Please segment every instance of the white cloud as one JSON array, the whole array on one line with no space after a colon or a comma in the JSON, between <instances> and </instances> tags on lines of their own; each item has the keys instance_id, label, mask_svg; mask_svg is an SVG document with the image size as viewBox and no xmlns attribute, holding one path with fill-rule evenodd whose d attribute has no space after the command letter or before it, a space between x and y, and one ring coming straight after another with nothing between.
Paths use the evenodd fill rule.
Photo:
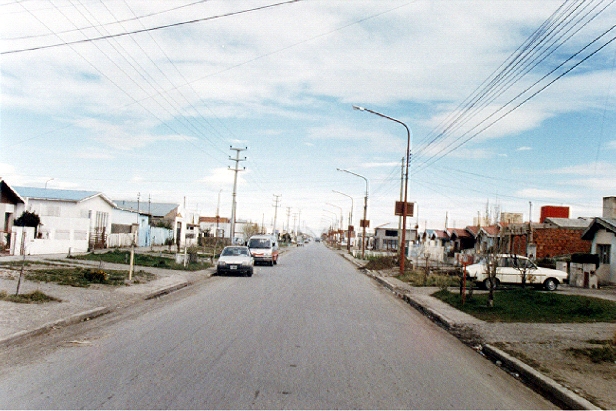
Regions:
<instances>
[{"instance_id":1,"label":"white cloud","mask_svg":"<svg viewBox=\"0 0 616 411\"><path fill-rule=\"evenodd\" d=\"M517 191L515 195L521 197L526 198L548 200L569 200L576 197L575 196L564 192L553 190L548 190L528 188L529 189L525 189Z\"/></svg>"},{"instance_id":2,"label":"white cloud","mask_svg":"<svg viewBox=\"0 0 616 411\"><path fill-rule=\"evenodd\" d=\"M518 148L517 147L516 151L531 151L532 149L531 147L527 146L522 146Z\"/></svg>"},{"instance_id":3,"label":"white cloud","mask_svg":"<svg viewBox=\"0 0 616 411\"><path fill-rule=\"evenodd\" d=\"M204 183L208 186L213 188L222 187L232 186L234 178L234 172L228 168L216 168L211 170L211 174L199 180L199 182ZM238 185L243 185L247 183L244 176L250 170L246 170L238 172L238 180L237 178Z\"/></svg>"}]
</instances>

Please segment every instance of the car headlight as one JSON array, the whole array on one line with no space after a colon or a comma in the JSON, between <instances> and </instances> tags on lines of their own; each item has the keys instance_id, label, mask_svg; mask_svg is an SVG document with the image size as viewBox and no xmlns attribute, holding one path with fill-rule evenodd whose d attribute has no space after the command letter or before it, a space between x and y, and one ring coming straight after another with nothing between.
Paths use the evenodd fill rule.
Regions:
<instances>
[{"instance_id":1,"label":"car headlight","mask_svg":"<svg viewBox=\"0 0 616 411\"><path fill-rule=\"evenodd\" d=\"M226 265L225 261L223 261L219 260L218 262L218 266L224 266Z\"/></svg>"},{"instance_id":2,"label":"car headlight","mask_svg":"<svg viewBox=\"0 0 616 411\"><path fill-rule=\"evenodd\" d=\"M251 266L251 262L249 261L245 261L241 263L241 267L242 266L246 267Z\"/></svg>"}]
</instances>

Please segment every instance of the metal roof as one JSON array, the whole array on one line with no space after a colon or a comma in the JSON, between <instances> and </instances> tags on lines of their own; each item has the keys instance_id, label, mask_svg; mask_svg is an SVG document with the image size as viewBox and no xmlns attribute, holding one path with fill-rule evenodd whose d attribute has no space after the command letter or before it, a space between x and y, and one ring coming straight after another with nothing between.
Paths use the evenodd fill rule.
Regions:
<instances>
[{"instance_id":1,"label":"metal roof","mask_svg":"<svg viewBox=\"0 0 616 411\"><path fill-rule=\"evenodd\" d=\"M551 223L561 228L572 228L585 229L591 224L592 220L579 218L578 219L560 218L546 218L544 223Z\"/></svg>"},{"instance_id":2,"label":"metal roof","mask_svg":"<svg viewBox=\"0 0 616 411\"><path fill-rule=\"evenodd\" d=\"M175 209L179 207L179 204L175 203L157 203L139 202L135 201L119 200L114 200L114 201L118 208L133 211L138 211L144 214L148 214L154 217L163 217L165 216Z\"/></svg>"},{"instance_id":3,"label":"metal roof","mask_svg":"<svg viewBox=\"0 0 616 411\"><path fill-rule=\"evenodd\" d=\"M13 189L23 198L42 200L67 201L72 202L80 202L100 195L104 200L113 205L113 202L109 199L101 192L80 190L74 190L56 189L32 187L24 187L14 186Z\"/></svg>"}]
</instances>

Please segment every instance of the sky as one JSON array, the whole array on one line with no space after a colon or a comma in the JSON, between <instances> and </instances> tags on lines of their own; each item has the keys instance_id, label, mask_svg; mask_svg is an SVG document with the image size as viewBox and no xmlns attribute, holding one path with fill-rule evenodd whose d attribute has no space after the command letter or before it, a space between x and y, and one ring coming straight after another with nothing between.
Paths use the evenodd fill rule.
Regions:
<instances>
[{"instance_id":1,"label":"sky","mask_svg":"<svg viewBox=\"0 0 616 411\"><path fill-rule=\"evenodd\" d=\"M347 220L353 205L353 225L358 228L367 188L370 226L398 227L393 205L400 197L408 133L402 124L352 107L361 106L404 123L410 130L410 169L408 177L408 200L416 203L416 213L408 222L421 230L465 227L488 211L523 213L524 221L537 221L542 205L570 206L570 218L601 216L603 197L616 195L616 7L611 0L566 1L536 0L305 0L301 1L267 0L48 0L0 0L0 176L11 185L101 191L114 200L177 202L208 216L231 216L236 150L241 147L237 187L237 218L273 227L275 213L277 230L298 226L313 233Z\"/></svg>"}]
</instances>

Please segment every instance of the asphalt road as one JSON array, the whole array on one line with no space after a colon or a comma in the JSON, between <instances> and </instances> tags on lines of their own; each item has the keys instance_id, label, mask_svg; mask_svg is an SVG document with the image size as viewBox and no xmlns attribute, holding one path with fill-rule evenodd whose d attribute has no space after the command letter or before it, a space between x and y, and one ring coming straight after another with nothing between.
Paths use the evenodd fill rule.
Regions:
<instances>
[{"instance_id":1,"label":"asphalt road","mask_svg":"<svg viewBox=\"0 0 616 411\"><path fill-rule=\"evenodd\" d=\"M425 409L542 409L554 406L397 299L367 277L357 272L351 264L319 244L312 244L285 253L276 267L259 266L251 278L215 277L200 284L114 315L53 333L28 346L13 348L0 359L0 409Z\"/></svg>"}]
</instances>

